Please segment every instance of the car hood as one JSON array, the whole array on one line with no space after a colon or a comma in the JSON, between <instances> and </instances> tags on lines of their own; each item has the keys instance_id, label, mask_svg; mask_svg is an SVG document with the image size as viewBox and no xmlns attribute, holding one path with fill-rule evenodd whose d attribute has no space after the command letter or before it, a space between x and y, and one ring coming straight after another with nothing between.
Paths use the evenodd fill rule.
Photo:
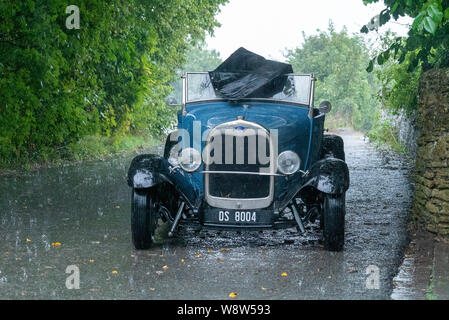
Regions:
<instances>
[{"instance_id":1,"label":"car hood","mask_svg":"<svg viewBox=\"0 0 449 320\"><path fill-rule=\"evenodd\" d=\"M243 117L244 120L256 123L264 127L268 130L277 130L278 136L278 147L279 153L288 150L294 151L300 156L302 164L301 167L305 168L308 160L311 140L311 132L313 125L313 119L309 119L308 115L309 107L290 104L266 102L243 102L239 103L219 102L202 102L204 103L192 104L186 106L187 115L179 115L179 123L178 127L187 130L191 136L195 129L201 127L201 135L203 139L206 131L212 129L218 125L235 120L239 117ZM197 134L194 140L194 134L191 138L191 142L193 146L204 148L204 141L199 141Z\"/></svg>"}]
</instances>

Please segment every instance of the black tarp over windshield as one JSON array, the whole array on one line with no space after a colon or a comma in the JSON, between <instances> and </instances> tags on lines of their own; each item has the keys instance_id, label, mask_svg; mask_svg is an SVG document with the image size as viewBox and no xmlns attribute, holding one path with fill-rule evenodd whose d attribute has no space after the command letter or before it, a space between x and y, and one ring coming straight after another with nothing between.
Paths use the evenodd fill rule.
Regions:
<instances>
[{"instance_id":1,"label":"black tarp over windshield","mask_svg":"<svg viewBox=\"0 0 449 320\"><path fill-rule=\"evenodd\" d=\"M237 50L215 70L209 73L213 87L217 95L226 99L233 100L239 100L245 98L268 98L283 90L286 79L283 75L293 73L292 65L279 62L268 60L241 47Z\"/></svg>"}]
</instances>

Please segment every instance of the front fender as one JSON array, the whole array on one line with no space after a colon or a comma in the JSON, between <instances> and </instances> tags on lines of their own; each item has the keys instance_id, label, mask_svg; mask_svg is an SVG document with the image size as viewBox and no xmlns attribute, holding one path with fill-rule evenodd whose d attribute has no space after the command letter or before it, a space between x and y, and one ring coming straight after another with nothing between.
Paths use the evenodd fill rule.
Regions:
<instances>
[{"instance_id":1,"label":"front fender","mask_svg":"<svg viewBox=\"0 0 449 320\"><path fill-rule=\"evenodd\" d=\"M174 186L174 187L192 208L198 206L199 196L199 190L194 187L198 184L193 181L194 178L180 169L173 168L169 162L165 158L152 154L145 154L135 157L132 161L128 173L127 181L129 186L138 189L146 189L151 188L166 182Z\"/></svg>"},{"instance_id":2,"label":"front fender","mask_svg":"<svg viewBox=\"0 0 449 320\"><path fill-rule=\"evenodd\" d=\"M310 169L308 174L303 177L298 173L289 178L285 187L288 191L281 195L280 199L276 202L275 206L278 210L282 210L286 206L296 197L299 192L308 187L311 187L323 193L336 195L344 193L349 187L349 171L346 163L340 159L332 158L325 158L315 163Z\"/></svg>"},{"instance_id":3,"label":"front fender","mask_svg":"<svg viewBox=\"0 0 449 320\"><path fill-rule=\"evenodd\" d=\"M150 188L163 182L164 180L161 175L163 173L165 166L163 163L162 158L156 155L148 154L144 154L135 157L132 161L130 167L128 171L128 177L127 181L129 186L138 189L143 189Z\"/></svg>"},{"instance_id":4,"label":"front fender","mask_svg":"<svg viewBox=\"0 0 449 320\"><path fill-rule=\"evenodd\" d=\"M344 193L348 190L350 181L349 174L349 170L347 164L342 160L335 158L325 158L315 163L310 170L309 174L306 178L306 183L300 188L302 189L306 187L312 187L324 193L335 195Z\"/></svg>"}]
</instances>

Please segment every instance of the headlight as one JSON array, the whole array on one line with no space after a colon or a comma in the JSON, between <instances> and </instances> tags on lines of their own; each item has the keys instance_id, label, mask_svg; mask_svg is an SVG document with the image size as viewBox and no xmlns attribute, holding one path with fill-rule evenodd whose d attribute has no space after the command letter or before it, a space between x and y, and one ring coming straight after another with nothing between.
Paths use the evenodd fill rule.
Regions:
<instances>
[{"instance_id":1,"label":"headlight","mask_svg":"<svg viewBox=\"0 0 449 320\"><path fill-rule=\"evenodd\" d=\"M286 151L281 153L278 157L277 163L278 169L281 173L287 175L291 175L295 173L299 170L300 166L300 159L298 155L294 152L290 151Z\"/></svg>"},{"instance_id":2,"label":"headlight","mask_svg":"<svg viewBox=\"0 0 449 320\"><path fill-rule=\"evenodd\" d=\"M188 171L186 172L191 172L195 171L201 166L202 160L200 152L193 148L187 148L183 150L182 150L180 155L179 158L179 164L183 170Z\"/></svg>"}]
</instances>

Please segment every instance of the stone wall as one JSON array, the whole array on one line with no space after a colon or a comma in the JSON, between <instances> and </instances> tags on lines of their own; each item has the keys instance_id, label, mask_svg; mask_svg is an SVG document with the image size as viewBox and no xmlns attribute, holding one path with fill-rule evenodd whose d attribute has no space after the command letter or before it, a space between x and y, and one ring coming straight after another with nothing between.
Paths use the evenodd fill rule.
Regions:
<instances>
[{"instance_id":1,"label":"stone wall","mask_svg":"<svg viewBox=\"0 0 449 320\"><path fill-rule=\"evenodd\" d=\"M421 78L419 92L419 103L417 119L418 135L418 145L415 178L415 201L413 209L413 219L428 230L439 235L449 237L449 121L449 69L434 69L424 73Z\"/></svg>"},{"instance_id":2,"label":"stone wall","mask_svg":"<svg viewBox=\"0 0 449 320\"><path fill-rule=\"evenodd\" d=\"M402 112L397 115L390 114L384 110L381 115L382 116L382 120L386 120L393 124L398 131L398 142L405 147L409 154L411 159L416 159L417 153L417 141L418 133L416 121L417 120L416 113L409 116Z\"/></svg>"},{"instance_id":3,"label":"stone wall","mask_svg":"<svg viewBox=\"0 0 449 320\"><path fill-rule=\"evenodd\" d=\"M400 115L396 117L395 122L397 129L398 127L399 142L406 148L410 155L412 159L416 159L417 153L417 144L418 132L416 122L416 115L414 114L408 116L404 114L400 114Z\"/></svg>"}]
</instances>

